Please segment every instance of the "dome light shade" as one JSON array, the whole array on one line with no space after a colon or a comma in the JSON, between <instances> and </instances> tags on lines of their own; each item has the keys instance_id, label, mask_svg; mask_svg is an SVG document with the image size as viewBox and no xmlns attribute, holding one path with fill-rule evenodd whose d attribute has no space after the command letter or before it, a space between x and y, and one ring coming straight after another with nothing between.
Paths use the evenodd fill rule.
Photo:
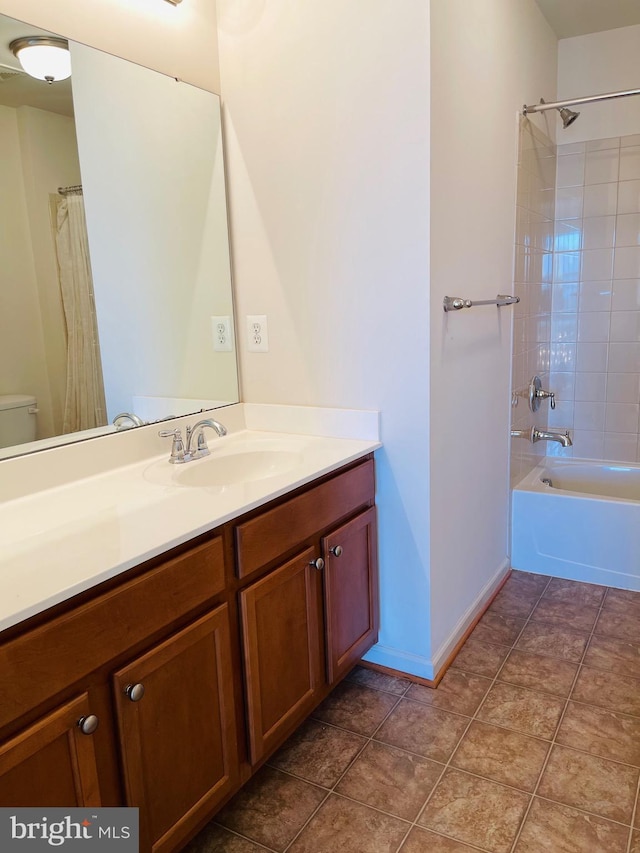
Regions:
<instances>
[{"instance_id":1,"label":"dome light shade","mask_svg":"<svg viewBox=\"0 0 640 853\"><path fill-rule=\"evenodd\" d=\"M25 72L35 78L51 83L66 79L71 76L71 63L67 40L56 37L33 36L20 38L12 41L9 47L20 63Z\"/></svg>"}]
</instances>

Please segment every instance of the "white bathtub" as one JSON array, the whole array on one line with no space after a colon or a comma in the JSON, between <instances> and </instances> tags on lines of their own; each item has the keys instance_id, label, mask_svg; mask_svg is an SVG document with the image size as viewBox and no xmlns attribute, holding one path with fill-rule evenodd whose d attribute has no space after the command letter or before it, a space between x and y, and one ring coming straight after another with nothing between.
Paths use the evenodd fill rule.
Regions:
<instances>
[{"instance_id":1,"label":"white bathtub","mask_svg":"<svg viewBox=\"0 0 640 853\"><path fill-rule=\"evenodd\" d=\"M513 568L536 573L629 589L640 590L640 465L582 461L546 459L514 488L512 498L512 537L511 560ZM543 479L551 479L551 485L543 483Z\"/></svg>"}]
</instances>

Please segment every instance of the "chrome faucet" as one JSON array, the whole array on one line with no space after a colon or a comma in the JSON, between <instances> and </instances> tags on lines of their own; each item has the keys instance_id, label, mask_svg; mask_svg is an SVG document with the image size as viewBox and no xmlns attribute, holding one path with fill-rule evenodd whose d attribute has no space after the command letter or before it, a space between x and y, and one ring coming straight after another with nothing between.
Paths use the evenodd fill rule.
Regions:
<instances>
[{"instance_id":1,"label":"chrome faucet","mask_svg":"<svg viewBox=\"0 0 640 853\"><path fill-rule=\"evenodd\" d=\"M219 437L227 435L227 429L219 422L210 417L197 422L193 427L187 426L186 431L186 441L185 454L188 458L186 461L208 455L210 454L204 434L204 428L207 427L213 429ZM196 444L196 448L192 451L192 444L195 438Z\"/></svg>"},{"instance_id":2,"label":"chrome faucet","mask_svg":"<svg viewBox=\"0 0 640 853\"><path fill-rule=\"evenodd\" d=\"M169 460L170 464L181 464L210 454L203 432L205 427L210 427L221 437L227 434L227 429L219 422L211 418L199 421L192 427L186 426L186 446L183 441L181 429L169 430L162 430L157 433L161 437L169 437L173 438L171 452ZM192 446L194 439L197 447L192 451Z\"/></svg>"},{"instance_id":3,"label":"chrome faucet","mask_svg":"<svg viewBox=\"0 0 640 853\"><path fill-rule=\"evenodd\" d=\"M568 430L564 432L557 432L541 430L536 427L532 427L529 429L515 429L511 430L511 437L522 437L527 438L533 443L543 440L550 441L556 441L566 448L572 446L572 441Z\"/></svg>"},{"instance_id":4,"label":"chrome faucet","mask_svg":"<svg viewBox=\"0 0 640 853\"><path fill-rule=\"evenodd\" d=\"M135 425L136 426L141 426L147 423L134 413L122 412L114 417L112 423L116 426L116 430L128 429Z\"/></svg>"}]
</instances>

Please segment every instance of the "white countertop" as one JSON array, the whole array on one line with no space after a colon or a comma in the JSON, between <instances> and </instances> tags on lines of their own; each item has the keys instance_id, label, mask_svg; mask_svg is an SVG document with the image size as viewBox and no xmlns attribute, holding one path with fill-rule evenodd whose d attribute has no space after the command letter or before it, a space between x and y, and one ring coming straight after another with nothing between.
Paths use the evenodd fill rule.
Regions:
<instances>
[{"instance_id":1,"label":"white countertop","mask_svg":"<svg viewBox=\"0 0 640 853\"><path fill-rule=\"evenodd\" d=\"M182 465L169 465L168 451L127 464L0 503L0 525L2 544L0 559L0 631L120 573L374 451L381 446L377 438L348 438L240 429L223 438L209 439L212 456ZM183 474L218 457L247 449L284 447L288 456L286 470L274 473L263 471L257 480L205 487L180 484Z\"/></svg>"}]
</instances>

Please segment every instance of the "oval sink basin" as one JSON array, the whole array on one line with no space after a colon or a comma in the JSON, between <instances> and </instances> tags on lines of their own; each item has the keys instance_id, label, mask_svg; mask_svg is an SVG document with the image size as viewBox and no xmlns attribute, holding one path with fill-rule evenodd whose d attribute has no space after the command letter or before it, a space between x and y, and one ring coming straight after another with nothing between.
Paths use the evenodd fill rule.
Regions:
<instances>
[{"instance_id":1,"label":"oval sink basin","mask_svg":"<svg viewBox=\"0 0 640 853\"><path fill-rule=\"evenodd\" d=\"M300 454L292 451L266 449L262 450L246 450L220 455L216 454L192 461L182 466L175 466L176 470L173 475L175 481L182 485L197 487L219 487L269 478L291 470L300 460Z\"/></svg>"}]
</instances>

